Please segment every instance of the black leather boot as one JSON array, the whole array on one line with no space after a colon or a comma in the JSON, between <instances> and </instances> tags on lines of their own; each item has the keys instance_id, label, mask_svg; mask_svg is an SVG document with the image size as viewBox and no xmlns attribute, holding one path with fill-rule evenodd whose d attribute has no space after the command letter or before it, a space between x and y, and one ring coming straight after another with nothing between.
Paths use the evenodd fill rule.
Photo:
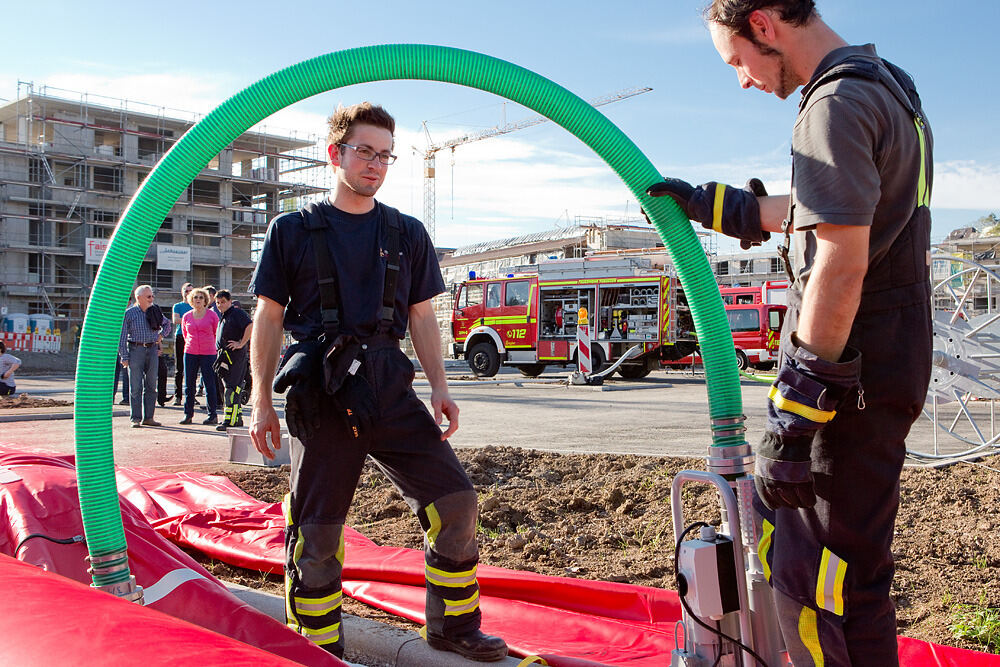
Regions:
<instances>
[{"instance_id":1,"label":"black leather boot","mask_svg":"<svg viewBox=\"0 0 1000 667\"><path fill-rule=\"evenodd\" d=\"M502 638L485 634L478 629L468 632L448 637L440 636L427 632L427 641L430 646L437 650L454 652L468 659L481 662L493 662L503 660L508 654L507 645Z\"/></svg>"}]
</instances>

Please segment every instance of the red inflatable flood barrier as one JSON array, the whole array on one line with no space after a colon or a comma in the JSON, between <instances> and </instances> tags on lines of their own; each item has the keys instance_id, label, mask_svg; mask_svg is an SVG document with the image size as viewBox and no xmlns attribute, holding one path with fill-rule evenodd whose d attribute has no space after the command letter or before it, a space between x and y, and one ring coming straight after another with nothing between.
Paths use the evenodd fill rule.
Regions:
<instances>
[{"instance_id":1,"label":"red inflatable flood barrier","mask_svg":"<svg viewBox=\"0 0 1000 667\"><path fill-rule=\"evenodd\" d=\"M10 558L3 558L3 579L22 592L14 595L10 586L0 586L2 604L10 605L10 614L0 618L17 619L17 631L7 632L0 644L0 665L76 664L83 665L190 664L194 665L273 664L343 665L339 660L283 625L239 600L181 549L154 531L141 512L124 498L120 499L131 572L144 590L146 608L83 586L73 599L84 595L79 604L68 604L64 596L47 594L74 581L89 585L91 578L87 571L87 550L83 543L57 544L39 537L25 541L15 556L36 567L11 569ZM71 456L43 455L19 451L13 446L0 444L0 554L13 557L19 543L33 533L58 538L70 538L83 533L76 486L76 473ZM115 603L116 613L129 617L133 608L142 622L157 630L189 627L178 618L205 629L197 637L185 628L181 634L218 647L239 646L245 656L264 656L264 662L212 659L213 651L194 660L170 659L168 651L181 650L173 637L142 633L137 626L115 640L120 644L120 662L108 662L102 653L111 631L90 626L105 623L107 603ZM76 657L62 661L48 658L34 661L9 659L9 651L25 651L33 639L40 645L64 644ZM41 579L30 575L40 568L62 576ZM166 655L163 662L146 661L150 652ZM68 636L63 627L84 628ZM118 631L125 630L125 622L111 624ZM40 588L36 594L27 593L36 582ZM19 643L8 641L14 635Z\"/></svg>"},{"instance_id":2,"label":"red inflatable flood barrier","mask_svg":"<svg viewBox=\"0 0 1000 667\"><path fill-rule=\"evenodd\" d=\"M72 580L0 554L0 616L11 623L0 643L0 663L11 666L66 665L112 667L175 667L179 665L216 665L256 667L293 667L300 664L178 619L92 589Z\"/></svg>"},{"instance_id":3,"label":"red inflatable flood barrier","mask_svg":"<svg viewBox=\"0 0 1000 667\"><path fill-rule=\"evenodd\" d=\"M479 570L485 631L503 636L518 655L540 655L553 667L580 667L600 665L662 666L674 647L673 630L681 612L675 592L645 587L556 577L483 566ZM152 469L120 468L118 474L119 493L129 501L122 505L140 509L160 534L230 564L268 572L281 573L283 521L279 505L255 501L225 478L199 473L165 473ZM419 550L379 546L348 528L344 584L345 591L353 597L418 622L424 622L423 557ZM900 664L906 667L1000 667L1000 657L899 637ZM5 450L0 445L0 465L8 465ZM0 531L0 551L4 551L3 535Z\"/></svg>"}]
</instances>

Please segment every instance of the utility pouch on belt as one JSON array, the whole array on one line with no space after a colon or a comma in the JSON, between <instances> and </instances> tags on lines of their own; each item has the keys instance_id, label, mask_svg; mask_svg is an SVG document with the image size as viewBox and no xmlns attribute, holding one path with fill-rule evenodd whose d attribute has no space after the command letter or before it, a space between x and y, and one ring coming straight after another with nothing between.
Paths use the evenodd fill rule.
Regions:
<instances>
[{"instance_id":1,"label":"utility pouch on belt","mask_svg":"<svg viewBox=\"0 0 1000 667\"><path fill-rule=\"evenodd\" d=\"M291 385L308 384L318 379L318 372L323 363L323 356L326 344L317 340L309 340L292 344L286 351L281 361L272 387L276 393L284 393ZM319 389L320 384L316 383L315 389Z\"/></svg>"}]
</instances>

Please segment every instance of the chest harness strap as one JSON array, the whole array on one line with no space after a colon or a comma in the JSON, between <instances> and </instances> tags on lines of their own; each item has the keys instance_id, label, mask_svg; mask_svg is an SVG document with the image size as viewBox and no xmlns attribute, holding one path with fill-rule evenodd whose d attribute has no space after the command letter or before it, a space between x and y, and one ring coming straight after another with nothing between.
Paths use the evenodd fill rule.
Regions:
<instances>
[{"instance_id":1,"label":"chest harness strap","mask_svg":"<svg viewBox=\"0 0 1000 667\"><path fill-rule=\"evenodd\" d=\"M311 242L317 267L321 317L325 336L332 341L340 331L339 305L340 301L335 266L330 252L325 231L328 227L327 220L315 203L310 203L300 210L306 228L311 234ZM396 287L400 266L400 229L399 214L397 210L379 204L379 238L380 253L384 262L382 305L378 333L387 333L391 328L394 320ZM387 222L386 236L386 247L381 249L381 230L383 221Z\"/></svg>"},{"instance_id":2,"label":"chest harness strap","mask_svg":"<svg viewBox=\"0 0 1000 667\"><path fill-rule=\"evenodd\" d=\"M830 68L820 75L818 79L804 89L799 105L799 114L803 111L813 91L821 85L840 78L852 76L881 82L911 115L917 132L920 152L916 208L923 206L930 207L930 193L926 153L927 145L925 121L919 109L919 97L911 78L899 67L883 59L877 61L867 58L854 57L846 60ZM791 286L796 280L789 254L790 244L790 235L793 228L793 203L790 195L787 217L782 222L783 242L778 248ZM793 159L792 182L794 187L794 161Z\"/></svg>"}]
</instances>

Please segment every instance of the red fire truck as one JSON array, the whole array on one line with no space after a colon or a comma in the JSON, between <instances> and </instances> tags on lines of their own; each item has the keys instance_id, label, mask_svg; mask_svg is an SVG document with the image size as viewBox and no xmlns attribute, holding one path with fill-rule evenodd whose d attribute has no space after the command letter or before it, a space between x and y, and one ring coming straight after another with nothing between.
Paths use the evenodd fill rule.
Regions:
<instances>
[{"instance_id":1,"label":"red fire truck","mask_svg":"<svg viewBox=\"0 0 1000 667\"><path fill-rule=\"evenodd\" d=\"M726 304L725 310L733 339L739 370L746 370L750 367L765 371L773 369L778 358L778 349L787 306L780 304L754 303L748 299L744 302ZM700 358L689 356L675 361L665 361L662 365L675 368L689 366L693 363L700 364ZM756 290L759 296L762 287L752 288L722 288L722 292L728 289Z\"/></svg>"},{"instance_id":2,"label":"red fire truck","mask_svg":"<svg viewBox=\"0 0 1000 667\"><path fill-rule=\"evenodd\" d=\"M634 258L585 258L540 262L533 273L513 273L501 278L471 278L455 288L451 325L454 358L465 359L476 376L494 377L502 364L516 366L524 376L536 377L549 365L565 366L576 363L578 311L585 307L592 332L592 359L594 372L617 360L635 345L641 345L641 354L624 362L617 371L625 378L641 378L657 367L662 359L681 359L695 350L694 326L678 280L672 272L652 269L648 261Z\"/></svg>"},{"instance_id":3,"label":"red fire truck","mask_svg":"<svg viewBox=\"0 0 1000 667\"><path fill-rule=\"evenodd\" d=\"M767 281L763 285L738 287L721 287L720 291L725 305L746 304L778 304L787 305L787 292L789 285L788 281L781 280L779 281Z\"/></svg>"},{"instance_id":4,"label":"red fire truck","mask_svg":"<svg viewBox=\"0 0 1000 667\"><path fill-rule=\"evenodd\" d=\"M777 361L781 329L787 309L786 305L757 303L727 305L725 309L734 341L739 368L744 371L750 366L760 370L771 370Z\"/></svg>"}]
</instances>

